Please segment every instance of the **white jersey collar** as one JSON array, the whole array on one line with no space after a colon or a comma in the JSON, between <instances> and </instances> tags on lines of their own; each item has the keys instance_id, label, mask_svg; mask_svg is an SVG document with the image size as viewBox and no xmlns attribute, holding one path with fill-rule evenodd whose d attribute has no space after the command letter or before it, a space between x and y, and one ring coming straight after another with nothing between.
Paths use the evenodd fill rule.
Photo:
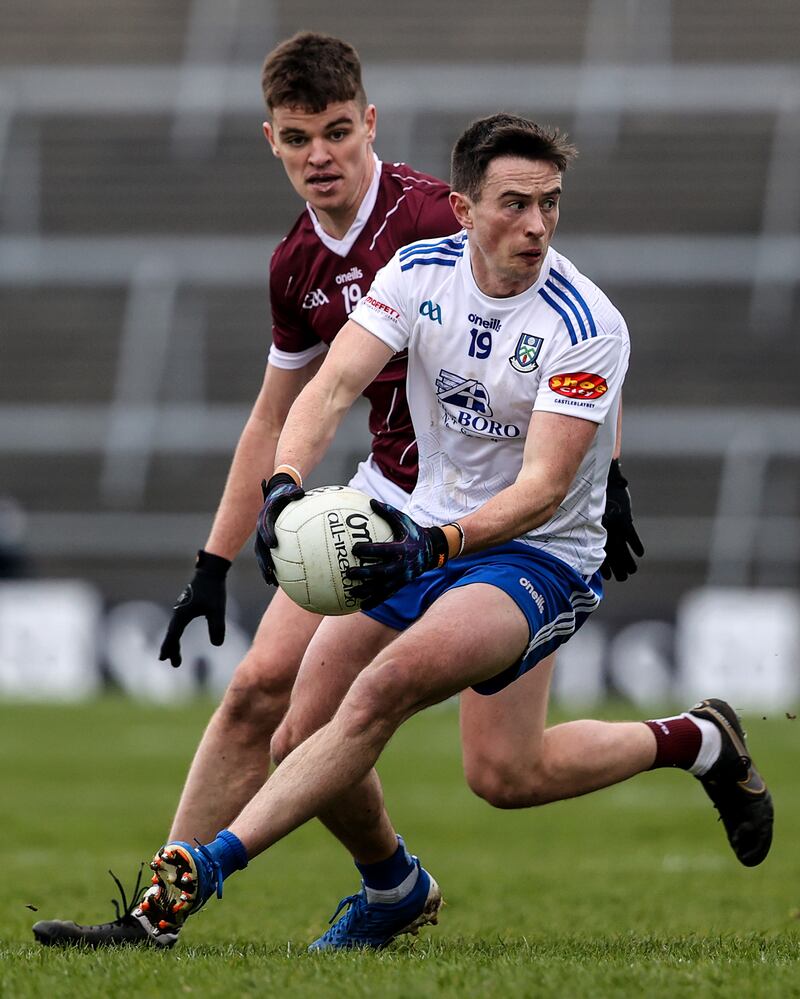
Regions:
<instances>
[{"instance_id":1,"label":"white jersey collar","mask_svg":"<svg viewBox=\"0 0 800 999\"><path fill-rule=\"evenodd\" d=\"M317 235L321 242L331 251L344 258L350 251L354 243L362 231L374 208L377 199L382 163L373 151L375 169L371 183L360 205L355 218L350 228L342 239L337 239L326 232L322 227L310 203L306 202L306 207Z\"/></svg>"}]
</instances>

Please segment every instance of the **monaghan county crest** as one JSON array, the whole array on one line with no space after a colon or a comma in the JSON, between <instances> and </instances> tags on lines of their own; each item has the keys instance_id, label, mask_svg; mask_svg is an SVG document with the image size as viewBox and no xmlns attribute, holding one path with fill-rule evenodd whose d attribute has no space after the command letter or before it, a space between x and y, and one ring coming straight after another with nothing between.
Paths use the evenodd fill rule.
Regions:
<instances>
[{"instance_id":1,"label":"monaghan county crest","mask_svg":"<svg viewBox=\"0 0 800 999\"><path fill-rule=\"evenodd\" d=\"M543 338L524 333L519 338L514 354L509 359L511 366L516 370L523 373L533 371L538 367L537 358L543 343Z\"/></svg>"}]
</instances>

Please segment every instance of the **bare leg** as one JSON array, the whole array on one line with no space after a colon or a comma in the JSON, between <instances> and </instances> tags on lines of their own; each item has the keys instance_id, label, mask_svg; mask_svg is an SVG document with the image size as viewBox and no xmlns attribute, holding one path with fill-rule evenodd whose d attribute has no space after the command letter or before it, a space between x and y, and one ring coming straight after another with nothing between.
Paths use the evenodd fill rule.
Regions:
<instances>
[{"instance_id":1,"label":"bare leg","mask_svg":"<svg viewBox=\"0 0 800 999\"><path fill-rule=\"evenodd\" d=\"M482 584L455 589L441 597L415 625L386 647L354 681L333 719L289 754L269 781L229 827L253 857L317 814L339 814L338 803L344 793L367 778L389 738L404 720L425 707L445 699L468 685L495 675L520 655L528 640L527 622L516 604L499 589Z\"/></svg>"},{"instance_id":2,"label":"bare leg","mask_svg":"<svg viewBox=\"0 0 800 999\"><path fill-rule=\"evenodd\" d=\"M415 712L499 672L520 655L528 640L527 624L517 605L503 592L484 583L448 591L415 625L392 642L356 679L333 719L289 755L264 790L251 801L230 828L244 843L251 858L315 815L336 810L337 798L368 774L395 729ZM535 751L529 765L537 774L529 804L576 795L620 781L650 767L655 755L654 737L643 723L571 722L543 732L552 664L536 678L535 671L521 682L532 685L529 693L538 709L533 732L525 735L527 748ZM491 708L477 706L473 692L464 694L463 728L468 738L473 728L487 734L515 704L514 685L506 693L483 699Z\"/></svg>"},{"instance_id":3,"label":"bare leg","mask_svg":"<svg viewBox=\"0 0 800 999\"><path fill-rule=\"evenodd\" d=\"M502 808L528 807L580 795L620 782L649 767L655 758L655 739L649 728L641 722L610 723L591 720L574 721L545 729L550 684L555 656L550 656L538 664L533 670L501 692L487 697L470 690L461 694L461 731L465 775L472 790L493 805Z\"/></svg>"},{"instance_id":4,"label":"bare leg","mask_svg":"<svg viewBox=\"0 0 800 999\"><path fill-rule=\"evenodd\" d=\"M249 651L237 668L222 701L210 721L195 753L172 825L169 839L208 842L237 815L267 779L270 763L269 748L272 735L286 712L293 684L306 647L323 619L300 608L278 590L265 612Z\"/></svg>"},{"instance_id":5,"label":"bare leg","mask_svg":"<svg viewBox=\"0 0 800 999\"><path fill-rule=\"evenodd\" d=\"M272 741L272 759L278 764L294 749L331 719L357 676L397 635L396 631L361 614L346 618L327 618L311 641L292 691L290 706ZM359 863L373 863L389 856L397 849L397 838L384 807L382 788L375 772L371 771L364 779L341 793L334 809L323 811L318 817Z\"/></svg>"}]
</instances>

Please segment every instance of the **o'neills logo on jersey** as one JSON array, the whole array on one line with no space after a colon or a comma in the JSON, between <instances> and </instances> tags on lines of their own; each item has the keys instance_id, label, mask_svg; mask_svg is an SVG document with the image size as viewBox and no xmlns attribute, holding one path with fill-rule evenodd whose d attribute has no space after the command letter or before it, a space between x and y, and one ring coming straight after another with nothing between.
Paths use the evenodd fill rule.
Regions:
<instances>
[{"instance_id":1,"label":"o'neills logo on jersey","mask_svg":"<svg viewBox=\"0 0 800 999\"><path fill-rule=\"evenodd\" d=\"M549 378L549 387L558 394L570 398L585 399L596 399L604 395L608 390L608 386L604 377L593 373L585 372L576 372L556 375Z\"/></svg>"},{"instance_id":2,"label":"o'neills logo on jersey","mask_svg":"<svg viewBox=\"0 0 800 999\"><path fill-rule=\"evenodd\" d=\"M499 331L502 325L501 321L494 316L490 319L486 319L479 315L473 313L468 316L468 321L473 324L490 330Z\"/></svg>"},{"instance_id":3,"label":"o'neills logo on jersey","mask_svg":"<svg viewBox=\"0 0 800 999\"><path fill-rule=\"evenodd\" d=\"M513 424L504 424L494 419L487 388L480 382L441 369L436 384L437 398L442 408L445 427L457 430L467 436L477 436L498 439L507 439L519 437L521 432L519 427Z\"/></svg>"},{"instance_id":4,"label":"o'neills logo on jersey","mask_svg":"<svg viewBox=\"0 0 800 999\"><path fill-rule=\"evenodd\" d=\"M376 299L370 295L362 297L361 302L374 311L385 316L396 323L400 320L400 313L390 306Z\"/></svg>"},{"instance_id":5,"label":"o'neills logo on jersey","mask_svg":"<svg viewBox=\"0 0 800 999\"><path fill-rule=\"evenodd\" d=\"M364 276L362 271L359 267L354 266L347 272L336 276L335 280L338 285L340 285L357 280L363 279Z\"/></svg>"}]
</instances>

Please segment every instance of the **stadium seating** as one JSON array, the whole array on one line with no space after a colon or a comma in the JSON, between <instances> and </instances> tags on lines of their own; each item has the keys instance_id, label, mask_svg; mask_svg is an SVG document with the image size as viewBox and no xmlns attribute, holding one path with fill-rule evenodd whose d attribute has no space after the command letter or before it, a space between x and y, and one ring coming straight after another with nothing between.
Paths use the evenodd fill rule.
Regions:
<instances>
[{"instance_id":1,"label":"stadium seating","mask_svg":"<svg viewBox=\"0 0 800 999\"><path fill-rule=\"evenodd\" d=\"M0 352L0 442L4 471L1 489L30 513L29 544L38 574L91 577L111 601L145 595L167 602L180 582L219 497L235 435L259 386L269 338L266 275L270 251L299 210L260 133L259 59L275 40L307 25L352 39L379 94L395 94L380 117L377 152L445 177L451 143L469 118L497 107L461 108L455 90L425 98L402 99L405 67L457 71L464 85L507 80L506 108L560 124L583 150L567 183L558 245L599 281L627 316L636 347L625 400L630 420L658 409L665 437L642 442L634 432L626 460L649 554L641 584L610 602L611 614L670 616L682 591L705 580L726 465L726 437L700 422L681 449L669 419L688 408L729 415L732 438L765 406L797 419L798 295L793 280L748 266L761 235L785 239L789 261L797 249L800 193L781 176L775 147L783 105L759 74L780 73L789 94L799 95L794 0L770 0L768 17L744 0L726 3L724 31L716 7L682 0L653 5L566 0L537 15L523 0L496 8L464 0L454 21L430 17L430 4L412 0L396 10L352 3L346 12L315 0L261 4L113 0L104 4L6 1L0 34L0 106L9 128L0 142ZM767 555L752 552L749 581L798 585L798 452L786 445L780 470L773 461L760 470L775 482L767 505L741 514L774 516ZM686 99L623 100L598 111L592 78L613 88L615 77L581 76L614 65L632 69L625 86L659 88L647 74L656 64L679 95L678 64L709 78L740 66L757 84L753 101L737 110L712 88L688 108ZM143 289L144 308L165 308L165 334L136 378L122 364L136 331L135 288ZM154 423L131 452L140 473L113 479L127 454L114 428L136 385L148 387L142 401ZM56 70L96 88L124 70L140 106L117 113L92 91L58 101ZM321 476L341 477L365 447L363 429L344 440ZM517 82L552 71L574 84L575 99L532 91ZM254 569L248 564L237 575L240 600L255 612L263 597ZM225 84L192 95L190 72L207 64ZM152 98L154 72L167 71L175 98ZM175 422L176 407L209 431L185 434ZM217 275L203 253L224 239ZM137 530L120 530L119 515L136 518ZM785 215L769 204L784 193ZM783 550L776 532L792 527ZM167 516L174 528L158 537Z\"/></svg>"}]
</instances>

